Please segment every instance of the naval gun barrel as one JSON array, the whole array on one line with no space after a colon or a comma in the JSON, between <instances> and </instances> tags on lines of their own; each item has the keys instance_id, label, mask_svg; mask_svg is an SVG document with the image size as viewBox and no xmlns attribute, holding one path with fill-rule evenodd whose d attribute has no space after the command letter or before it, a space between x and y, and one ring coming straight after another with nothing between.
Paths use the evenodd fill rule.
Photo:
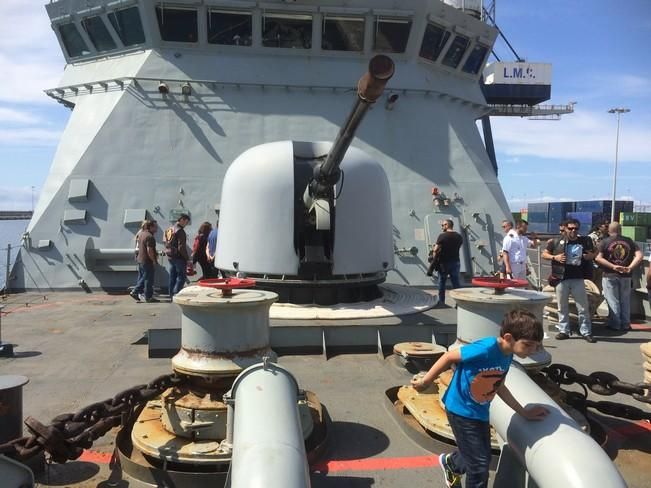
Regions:
<instances>
[{"instance_id":1,"label":"naval gun barrel","mask_svg":"<svg viewBox=\"0 0 651 488\"><path fill-rule=\"evenodd\" d=\"M352 141L359 126L369 107L381 96L388 81L394 74L395 66L390 57L383 55L376 55L370 60L367 73L359 81L357 87L357 99L349 115L340 130L324 162L315 169L315 183L317 184L316 193L322 193L326 187L334 185L339 180L339 166L344 157L346 152Z\"/></svg>"}]
</instances>

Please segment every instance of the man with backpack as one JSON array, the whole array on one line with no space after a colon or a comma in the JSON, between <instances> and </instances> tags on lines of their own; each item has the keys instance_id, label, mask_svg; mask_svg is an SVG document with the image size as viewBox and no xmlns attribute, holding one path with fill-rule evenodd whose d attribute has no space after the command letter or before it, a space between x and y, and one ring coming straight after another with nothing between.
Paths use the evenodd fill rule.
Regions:
<instances>
[{"instance_id":1,"label":"man with backpack","mask_svg":"<svg viewBox=\"0 0 651 488\"><path fill-rule=\"evenodd\" d=\"M171 298L182 289L186 280L186 268L189 258L187 247L187 236L184 229L190 222L190 218L188 214L181 214L176 223L165 231L164 239L165 245L165 252L168 258L169 264L168 273L169 271L169 292Z\"/></svg>"},{"instance_id":2,"label":"man with backpack","mask_svg":"<svg viewBox=\"0 0 651 488\"><path fill-rule=\"evenodd\" d=\"M549 240L542 254L543 259L551 260L552 277L559 281L556 287L556 295L558 306L558 327L559 332L556 336L556 340L564 340L569 338L571 333L569 322L569 295L571 294L576 304L579 318L581 336L589 343L597 342L592 335L592 327L587 296L584 283L585 263L594 259L594 249L592 239L586 236L579 236L578 232L580 225L579 221L575 219L566 220L565 234Z\"/></svg>"},{"instance_id":3,"label":"man with backpack","mask_svg":"<svg viewBox=\"0 0 651 488\"><path fill-rule=\"evenodd\" d=\"M136 258L138 265L138 281L129 295L138 302L144 301L148 303L154 303L159 301L153 297L153 290L155 275L155 267L158 263L158 257L156 253L156 242L154 236L157 231L157 222L154 220L145 220L142 225L140 230L137 235L137 251Z\"/></svg>"}]
</instances>

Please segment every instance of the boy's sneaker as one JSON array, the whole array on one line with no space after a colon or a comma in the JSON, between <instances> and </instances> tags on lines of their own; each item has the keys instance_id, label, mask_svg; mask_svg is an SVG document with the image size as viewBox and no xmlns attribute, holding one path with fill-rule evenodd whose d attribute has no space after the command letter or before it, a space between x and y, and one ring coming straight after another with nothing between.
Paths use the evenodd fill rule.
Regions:
<instances>
[{"instance_id":1,"label":"boy's sneaker","mask_svg":"<svg viewBox=\"0 0 651 488\"><path fill-rule=\"evenodd\" d=\"M135 301L140 302L141 300L140 296L139 294L132 291L132 292L129 293L129 296L135 300Z\"/></svg>"},{"instance_id":2,"label":"boy's sneaker","mask_svg":"<svg viewBox=\"0 0 651 488\"><path fill-rule=\"evenodd\" d=\"M148 298L144 300L148 303L157 303L161 302L157 299L152 297L153 298Z\"/></svg>"},{"instance_id":3,"label":"boy's sneaker","mask_svg":"<svg viewBox=\"0 0 651 488\"><path fill-rule=\"evenodd\" d=\"M439 464L443 472L447 488L461 488L461 475L455 472L448 466L447 461L448 454L439 454Z\"/></svg>"}]
</instances>

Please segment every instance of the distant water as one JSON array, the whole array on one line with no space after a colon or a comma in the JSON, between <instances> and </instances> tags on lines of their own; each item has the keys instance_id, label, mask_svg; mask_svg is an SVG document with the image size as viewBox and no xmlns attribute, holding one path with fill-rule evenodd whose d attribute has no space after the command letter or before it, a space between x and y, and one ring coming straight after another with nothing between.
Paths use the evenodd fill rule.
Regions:
<instances>
[{"instance_id":1,"label":"distant water","mask_svg":"<svg viewBox=\"0 0 651 488\"><path fill-rule=\"evenodd\" d=\"M11 254L10 269L13 265L21 242L21 237L29 224L29 220L8 220L6 221L0 221L0 289L4 288L6 272L6 260L8 244L12 246Z\"/></svg>"}]
</instances>

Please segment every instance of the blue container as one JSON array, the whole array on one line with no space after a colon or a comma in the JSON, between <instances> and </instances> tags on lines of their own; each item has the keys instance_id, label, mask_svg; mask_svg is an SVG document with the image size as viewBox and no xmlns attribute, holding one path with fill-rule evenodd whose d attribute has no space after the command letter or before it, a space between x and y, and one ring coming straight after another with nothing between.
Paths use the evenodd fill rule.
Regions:
<instances>
[{"instance_id":1,"label":"blue container","mask_svg":"<svg viewBox=\"0 0 651 488\"><path fill-rule=\"evenodd\" d=\"M575 205L576 212L592 212L590 213L598 212L602 213L606 211L604 207L604 201L598 200L592 201L582 201L576 202L576 207Z\"/></svg>"},{"instance_id":2,"label":"blue container","mask_svg":"<svg viewBox=\"0 0 651 488\"><path fill-rule=\"evenodd\" d=\"M549 210L550 214L554 213L555 214L559 213L564 216L567 212L571 212L575 211L575 202L555 202L549 204Z\"/></svg>"},{"instance_id":3,"label":"blue container","mask_svg":"<svg viewBox=\"0 0 651 488\"><path fill-rule=\"evenodd\" d=\"M528 213L530 216L532 212L535 213L541 213L545 214L545 218L548 215L549 211L549 204L547 203L529 203L528 206Z\"/></svg>"},{"instance_id":4,"label":"blue container","mask_svg":"<svg viewBox=\"0 0 651 488\"><path fill-rule=\"evenodd\" d=\"M548 217L547 213L539 212L529 212L527 216L527 221L530 223L547 223L548 221Z\"/></svg>"},{"instance_id":5,"label":"blue container","mask_svg":"<svg viewBox=\"0 0 651 488\"><path fill-rule=\"evenodd\" d=\"M545 222L529 222L528 229L529 232L543 233L547 233L548 231L548 224ZM557 228L554 232L555 233L557 232Z\"/></svg>"},{"instance_id":6,"label":"blue container","mask_svg":"<svg viewBox=\"0 0 651 488\"><path fill-rule=\"evenodd\" d=\"M581 227L586 226L591 227L593 222L593 212L584 212L578 211L576 212L568 212L567 217L568 219L572 218L577 220L581 223Z\"/></svg>"},{"instance_id":7,"label":"blue container","mask_svg":"<svg viewBox=\"0 0 651 488\"><path fill-rule=\"evenodd\" d=\"M633 212L634 210L634 202L632 201L617 201L616 204L616 209L617 211L619 204L622 207L618 210L621 212Z\"/></svg>"}]
</instances>

